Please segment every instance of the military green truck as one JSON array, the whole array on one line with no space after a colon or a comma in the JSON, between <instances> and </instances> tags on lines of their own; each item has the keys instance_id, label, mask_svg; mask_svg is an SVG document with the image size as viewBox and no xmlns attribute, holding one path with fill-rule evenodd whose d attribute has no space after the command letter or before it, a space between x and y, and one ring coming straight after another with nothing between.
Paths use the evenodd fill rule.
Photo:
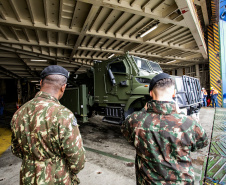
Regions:
<instances>
[{"instance_id":1,"label":"military green truck","mask_svg":"<svg viewBox=\"0 0 226 185\"><path fill-rule=\"evenodd\" d=\"M93 67L84 74L76 75L72 75L69 80L70 85L71 84L75 86L72 88L67 88L63 97L61 103L70 109L78 119L80 117L83 122L86 122L90 116L94 113L104 116L103 121L111 123L121 124L124 119L130 114L135 111L143 108L146 102L150 99L149 92L149 84L151 79L156 75L163 72L158 63L134 56L132 56L127 53L127 54L109 59L105 61L94 61ZM175 80L176 97L175 97L180 109L183 109L188 115L197 113L201 107L202 102L201 95L201 91L199 79L187 76L172 76Z\"/></svg>"}]
</instances>

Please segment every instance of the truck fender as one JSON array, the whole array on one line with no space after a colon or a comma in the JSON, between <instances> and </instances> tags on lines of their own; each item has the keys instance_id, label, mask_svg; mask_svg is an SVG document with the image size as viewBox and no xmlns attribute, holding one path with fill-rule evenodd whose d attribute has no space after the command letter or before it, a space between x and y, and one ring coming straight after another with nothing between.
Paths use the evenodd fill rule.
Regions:
<instances>
[{"instance_id":1,"label":"truck fender","mask_svg":"<svg viewBox=\"0 0 226 185\"><path fill-rule=\"evenodd\" d=\"M146 85L142 86L139 86L135 88L132 92L132 94L136 95L140 94L139 95L143 94L144 95L149 95L149 88L148 87L150 86L144 86Z\"/></svg>"},{"instance_id":2,"label":"truck fender","mask_svg":"<svg viewBox=\"0 0 226 185\"><path fill-rule=\"evenodd\" d=\"M133 95L135 96L131 96L128 100L125 107L125 111L128 111L129 108L132 103L136 100L142 98L144 98L144 95Z\"/></svg>"}]
</instances>

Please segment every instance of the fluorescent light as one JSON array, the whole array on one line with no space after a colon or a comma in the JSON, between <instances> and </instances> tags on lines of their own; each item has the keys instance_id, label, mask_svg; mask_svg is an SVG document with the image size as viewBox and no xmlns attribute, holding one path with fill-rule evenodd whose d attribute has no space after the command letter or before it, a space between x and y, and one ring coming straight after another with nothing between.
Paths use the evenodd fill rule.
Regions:
<instances>
[{"instance_id":1,"label":"fluorescent light","mask_svg":"<svg viewBox=\"0 0 226 185\"><path fill-rule=\"evenodd\" d=\"M108 58L112 58L115 54L113 54L108 57Z\"/></svg>"},{"instance_id":2,"label":"fluorescent light","mask_svg":"<svg viewBox=\"0 0 226 185\"><path fill-rule=\"evenodd\" d=\"M169 64L167 63L173 63L177 61L178 60L173 60L165 63Z\"/></svg>"},{"instance_id":3,"label":"fluorescent light","mask_svg":"<svg viewBox=\"0 0 226 185\"><path fill-rule=\"evenodd\" d=\"M37 80L33 80L35 81L30 81L33 83L40 82Z\"/></svg>"},{"instance_id":4,"label":"fluorescent light","mask_svg":"<svg viewBox=\"0 0 226 185\"><path fill-rule=\"evenodd\" d=\"M40 61L47 62L47 60L37 59L31 59L31 61Z\"/></svg>"},{"instance_id":5,"label":"fluorescent light","mask_svg":"<svg viewBox=\"0 0 226 185\"><path fill-rule=\"evenodd\" d=\"M139 36L141 37L141 38L148 34L149 33L154 30L159 26L157 25L155 25L155 26L151 28Z\"/></svg>"}]
</instances>

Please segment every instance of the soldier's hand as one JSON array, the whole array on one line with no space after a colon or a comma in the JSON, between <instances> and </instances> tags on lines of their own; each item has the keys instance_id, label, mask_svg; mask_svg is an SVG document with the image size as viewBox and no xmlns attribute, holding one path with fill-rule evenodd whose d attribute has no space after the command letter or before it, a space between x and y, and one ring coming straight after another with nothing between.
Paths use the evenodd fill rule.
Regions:
<instances>
[{"instance_id":1,"label":"soldier's hand","mask_svg":"<svg viewBox=\"0 0 226 185\"><path fill-rule=\"evenodd\" d=\"M144 107L144 108L146 111L148 107L148 103L146 103Z\"/></svg>"}]
</instances>

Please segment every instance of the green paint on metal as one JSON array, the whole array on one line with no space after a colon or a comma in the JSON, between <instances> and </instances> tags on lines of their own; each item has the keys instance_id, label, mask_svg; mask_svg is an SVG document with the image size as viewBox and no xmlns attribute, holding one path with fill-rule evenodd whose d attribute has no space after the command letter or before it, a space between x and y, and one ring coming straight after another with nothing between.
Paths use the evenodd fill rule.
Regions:
<instances>
[{"instance_id":1,"label":"green paint on metal","mask_svg":"<svg viewBox=\"0 0 226 185\"><path fill-rule=\"evenodd\" d=\"M214 184L226 184L226 131L226 109L218 108L216 108L216 112L215 113L213 130L211 140L211 144L208 159L208 165L206 171L205 183Z\"/></svg>"},{"instance_id":2,"label":"green paint on metal","mask_svg":"<svg viewBox=\"0 0 226 185\"><path fill-rule=\"evenodd\" d=\"M217 114L216 116L215 114L215 120L225 120L226 119L226 115L221 114Z\"/></svg>"},{"instance_id":3,"label":"green paint on metal","mask_svg":"<svg viewBox=\"0 0 226 185\"><path fill-rule=\"evenodd\" d=\"M225 179L226 169L226 158L223 157L219 155L219 156L214 157L214 159L210 161L209 160L207 171L208 169L207 176L207 177L212 178L212 179L217 181L217 183L224 182L222 183L226 183L226 177Z\"/></svg>"},{"instance_id":4,"label":"green paint on metal","mask_svg":"<svg viewBox=\"0 0 226 185\"><path fill-rule=\"evenodd\" d=\"M200 185L203 185L204 176L205 174L205 170L208 158L209 157L205 157L204 162L202 169L204 169L202 171L201 180L199 182Z\"/></svg>"},{"instance_id":5,"label":"green paint on metal","mask_svg":"<svg viewBox=\"0 0 226 185\"><path fill-rule=\"evenodd\" d=\"M94 152L108 157L109 157L113 158L127 162L131 162L135 163L135 160L130 159L123 157L119 156L106 152L94 149L87 147L83 147L88 151Z\"/></svg>"}]
</instances>

